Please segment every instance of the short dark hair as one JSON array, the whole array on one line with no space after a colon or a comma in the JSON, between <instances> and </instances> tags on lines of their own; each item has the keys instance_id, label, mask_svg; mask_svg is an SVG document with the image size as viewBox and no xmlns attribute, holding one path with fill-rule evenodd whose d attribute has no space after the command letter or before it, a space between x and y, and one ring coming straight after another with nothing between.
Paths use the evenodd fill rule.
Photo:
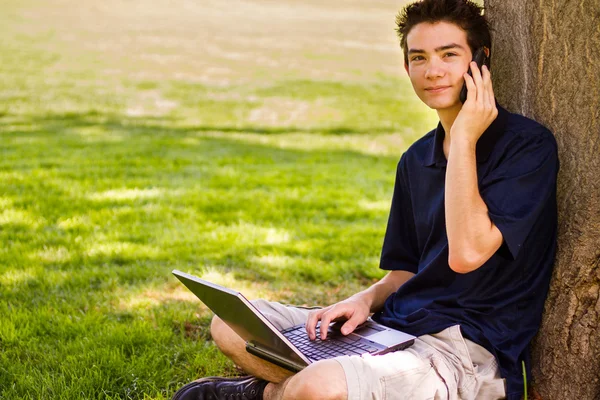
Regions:
<instances>
[{"instance_id":1,"label":"short dark hair","mask_svg":"<svg viewBox=\"0 0 600 400\"><path fill-rule=\"evenodd\" d=\"M396 29L404 55L405 64L408 64L408 59L407 36L411 29L419 23L426 23L447 22L455 24L465 31L467 35L467 41L472 53L477 49L484 46L490 49L490 57L491 55L491 37L489 24L486 18L482 14L483 8L471 1L467 0L421 0L408 5L399 12L396 17Z\"/></svg>"}]
</instances>

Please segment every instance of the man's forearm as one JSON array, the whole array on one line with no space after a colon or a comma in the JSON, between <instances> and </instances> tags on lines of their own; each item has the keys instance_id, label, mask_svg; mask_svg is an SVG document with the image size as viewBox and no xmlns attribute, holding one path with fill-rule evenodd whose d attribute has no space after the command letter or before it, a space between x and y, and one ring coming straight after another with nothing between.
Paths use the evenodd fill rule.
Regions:
<instances>
[{"instance_id":1,"label":"man's forearm","mask_svg":"<svg viewBox=\"0 0 600 400\"><path fill-rule=\"evenodd\" d=\"M394 293L407 281L415 275L413 273L406 271L391 271L379 281L367 289L351 297L366 303L369 307L371 312L375 312L381 309L385 301L390 295Z\"/></svg>"},{"instance_id":2,"label":"man's forearm","mask_svg":"<svg viewBox=\"0 0 600 400\"><path fill-rule=\"evenodd\" d=\"M491 221L488 215L488 209L479 192L477 176L476 157L476 142L460 139L452 139L446 172L445 205L446 226L449 248L449 264L454 271L462 273L469 272L481 266L498 249L502 242L501 234Z\"/></svg>"}]
</instances>

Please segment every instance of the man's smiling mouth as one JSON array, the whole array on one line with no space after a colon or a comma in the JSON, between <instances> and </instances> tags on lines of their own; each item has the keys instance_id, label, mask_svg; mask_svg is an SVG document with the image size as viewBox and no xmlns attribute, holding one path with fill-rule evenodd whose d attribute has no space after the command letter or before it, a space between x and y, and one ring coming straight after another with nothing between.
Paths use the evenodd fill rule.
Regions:
<instances>
[{"instance_id":1,"label":"man's smiling mouth","mask_svg":"<svg viewBox=\"0 0 600 400\"><path fill-rule=\"evenodd\" d=\"M436 86L432 87L428 87L424 89L427 91L433 93L438 93L443 91L446 89L450 88L450 86Z\"/></svg>"}]
</instances>

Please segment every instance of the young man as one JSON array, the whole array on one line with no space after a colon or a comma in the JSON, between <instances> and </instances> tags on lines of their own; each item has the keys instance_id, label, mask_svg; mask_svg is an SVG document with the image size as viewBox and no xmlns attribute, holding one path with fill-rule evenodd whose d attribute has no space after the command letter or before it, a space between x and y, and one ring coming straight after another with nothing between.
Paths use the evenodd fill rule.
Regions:
<instances>
[{"instance_id":1,"label":"young man","mask_svg":"<svg viewBox=\"0 0 600 400\"><path fill-rule=\"evenodd\" d=\"M478 6L466 0L425 0L407 6L397 18L398 30L404 52L405 67L418 97L439 113L439 126L414 143L400 158L380 267L391 272L372 287L330 307L311 311L260 301L255 304L280 329L304 322L309 336L325 338L327 325L333 320L346 320L341 333L349 334L372 313L376 321L419 337L410 348L378 356L348 356L316 362L295 375L246 353L243 341L217 317L210 328L219 348L252 376L241 378L205 378L186 386L175 395L177 399L231 398L300 399L495 399L500 398L519 399L523 392L522 361L529 367L528 346L539 327L544 301L547 293L556 246L556 179L558 164L556 144L552 134L536 122L508 112L496 104L489 70L470 62L475 49L482 48L490 56L491 42L488 25ZM465 81L469 92L464 105L458 96ZM319 319L322 329L315 331Z\"/></svg>"}]
</instances>

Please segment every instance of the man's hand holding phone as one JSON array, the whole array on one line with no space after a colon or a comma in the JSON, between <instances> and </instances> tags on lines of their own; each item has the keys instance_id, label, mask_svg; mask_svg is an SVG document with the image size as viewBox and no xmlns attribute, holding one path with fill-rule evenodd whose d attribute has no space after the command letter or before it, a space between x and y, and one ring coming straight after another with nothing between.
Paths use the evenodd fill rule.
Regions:
<instances>
[{"instance_id":1,"label":"man's hand holding phone","mask_svg":"<svg viewBox=\"0 0 600 400\"><path fill-rule=\"evenodd\" d=\"M469 66L472 76L467 73L464 74L465 84L467 88L467 98L452 127L450 135L452 141L457 140L466 140L474 146L479 138L495 119L498 114L492 84L490 71L485 64L480 70L475 61L472 61Z\"/></svg>"},{"instance_id":2,"label":"man's hand holding phone","mask_svg":"<svg viewBox=\"0 0 600 400\"><path fill-rule=\"evenodd\" d=\"M331 322L342 321L346 321L341 328L341 334L347 335L354 331L357 326L365 322L370 314L370 306L367 302L362 300L359 296L353 296L343 301L321 309L311 311L306 322L306 330L310 339L312 340L316 339L316 328L318 321L321 321L319 333L322 340L326 339L329 325Z\"/></svg>"}]
</instances>

